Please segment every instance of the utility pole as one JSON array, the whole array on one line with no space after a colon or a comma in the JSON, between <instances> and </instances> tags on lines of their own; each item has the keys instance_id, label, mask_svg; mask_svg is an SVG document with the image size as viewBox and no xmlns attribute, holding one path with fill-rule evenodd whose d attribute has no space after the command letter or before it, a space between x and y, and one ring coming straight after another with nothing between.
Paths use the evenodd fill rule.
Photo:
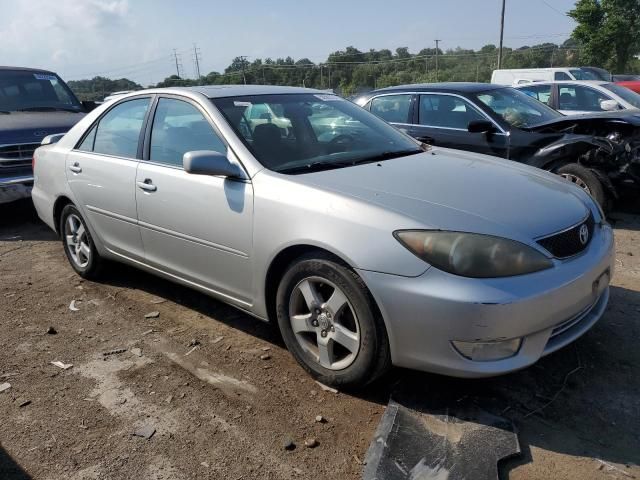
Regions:
<instances>
[{"instance_id":1,"label":"utility pole","mask_svg":"<svg viewBox=\"0 0 640 480\"><path fill-rule=\"evenodd\" d=\"M323 67L321 63L320 66L320 88L322 89L324 85L323 76Z\"/></svg>"},{"instance_id":2,"label":"utility pole","mask_svg":"<svg viewBox=\"0 0 640 480\"><path fill-rule=\"evenodd\" d=\"M194 52L194 61L196 73L196 77L199 81L201 77L200 66L199 64L201 59L201 52L199 48L198 49L196 45L195 42L193 46Z\"/></svg>"},{"instance_id":3,"label":"utility pole","mask_svg":"<svg viewBox=\"0 0 640 480\"><path fill-rule=\"evenodd\" d=\"M436 46L435 63L435 70L436 82L438 82L439 66L438 62L439 54L439 42L441 41L440 39L436 39L435 42Z\"/></svg>"},{"instance_id":4,"label":"utility pole","mask_svg":"<svg viewBox=\"0 0 640 480\"><path fill-rule=\"evenodd\" d=\"M182 64L181 63L180 56L177 52L175 48L174 51L174 57L176 69L176 72L177 76L181 78L181 74L180 73Z\"/></svg>"},{"instance_id":5,"label":"utility pole","mask_svg":"<svg viewBox=\"0 0 640 480\"><path fill-rule=\"evenodd\" d=\"M502 0L501 20L500 27L500 36L499 49L498 64L497 69L501 69L502 64L503 48L503 41L505 12L506 0Z\"/></svg>"},{"instance_id":6,"label":"utility pole","mask_svg":"<svg viewBox=\"0 0 640 480\"><path fill-rule=\"evenodd\" d=\"M245 63L247 58L247 56L240 56L241 61L242 73L243 83L246 85L245 67Z\"/></svg>"}]
</instances>

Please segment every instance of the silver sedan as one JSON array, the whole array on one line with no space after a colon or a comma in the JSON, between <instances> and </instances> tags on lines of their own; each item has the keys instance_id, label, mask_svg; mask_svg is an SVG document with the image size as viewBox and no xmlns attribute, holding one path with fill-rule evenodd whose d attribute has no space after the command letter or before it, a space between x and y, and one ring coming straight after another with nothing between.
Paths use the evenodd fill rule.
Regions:
<instances>
[{"instance_id":1,"label":"silver sedan","mask_svg":"<svg viewBox=\"0 0 640 480\"><path fill-rule=\"evenodd\" d=\"M601 317L607 305L613 262L613 233L596 203L584 191L547 172L486 156L422 145L351 103L327 92L287 87L225 86L147 90L126 95L91 112L59 141L36 150L33 199L40 218L59 234L72 268L82 277L95 278L106 259L124 262L209 294L263 320L276 322L291 353L308 372L323 383L345 387L359 387L381 376L392 364L455 376L474 377L496 375L525 367L581 336Z\"/></svg>"}]
</instances>

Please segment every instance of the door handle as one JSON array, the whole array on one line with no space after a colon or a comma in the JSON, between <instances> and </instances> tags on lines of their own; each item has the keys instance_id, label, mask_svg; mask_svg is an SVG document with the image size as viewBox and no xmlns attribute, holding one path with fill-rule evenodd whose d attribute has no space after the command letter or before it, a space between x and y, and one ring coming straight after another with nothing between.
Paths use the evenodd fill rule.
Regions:
<instances>
[{"instance_id":1,"label":"door handle","mask_svg":"<svg viewBox=\"0 0 640 480\"><path fill-rule=\"evenodd\" d=\"M69 170L73 172L74 173L78 173L82 172L82 169L77 161L73 165L69 166Z\"/></svg>"},{"instance_id":2,"label":"door handle","mask_svg":"<svg viewBox=\"0 0 640 480\"><path fill-rule=\"evenodd\" d=\"M433 145L435 141L434 140L432 137L426 136L420 136L415 138L422 143Z\"/></svg>"},{"instance_id":3,"label":"door handle","mask_svg":"<svg viewBox=\"0 0 640 480\"><path fill-rule=\"evenodd\" d=\"M137 184L138 187L145 191L152 192L156 191L157 190L157 186L153 185L152 180L148 178L142 182L138 181Z\"/></svg>"}]
</instances>

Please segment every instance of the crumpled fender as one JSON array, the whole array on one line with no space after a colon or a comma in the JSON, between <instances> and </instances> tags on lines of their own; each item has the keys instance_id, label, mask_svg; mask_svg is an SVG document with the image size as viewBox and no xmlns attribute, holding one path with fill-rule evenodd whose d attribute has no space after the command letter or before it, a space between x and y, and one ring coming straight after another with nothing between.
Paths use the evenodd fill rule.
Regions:
<instances>
[{"instance_id":1,"label":"crumpled fender","mask_svg":"<svg viewBox=\"0 0 640 480\"><path fill-rule=\"evenodd\" d=\"M608 155L613 154L615 150L614 145L608 139L591 135L584 135L566 134L556 141L541 148L525 163L540 168L549 169L553 164L562 160L572 160L577 162L581 155L594 148L600 148Z\"/></svg>"}]
</instances>

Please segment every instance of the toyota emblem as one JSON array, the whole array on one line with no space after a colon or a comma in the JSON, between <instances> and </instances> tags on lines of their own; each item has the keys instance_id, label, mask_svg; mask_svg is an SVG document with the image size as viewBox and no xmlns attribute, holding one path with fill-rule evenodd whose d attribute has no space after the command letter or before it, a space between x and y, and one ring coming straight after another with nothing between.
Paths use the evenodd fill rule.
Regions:
<instances>
[{"instance_id":1,"label":"toyota emblem","mask_svg":"<svg viewBox=\"0 0 640 480\"><path fill-rule=\"evenodd\" d=\"M589 239L589 230L586 224L584 224L580 227L579 232L579 238L582 245L586 245Z\"/></svg>"}]
</instances>

